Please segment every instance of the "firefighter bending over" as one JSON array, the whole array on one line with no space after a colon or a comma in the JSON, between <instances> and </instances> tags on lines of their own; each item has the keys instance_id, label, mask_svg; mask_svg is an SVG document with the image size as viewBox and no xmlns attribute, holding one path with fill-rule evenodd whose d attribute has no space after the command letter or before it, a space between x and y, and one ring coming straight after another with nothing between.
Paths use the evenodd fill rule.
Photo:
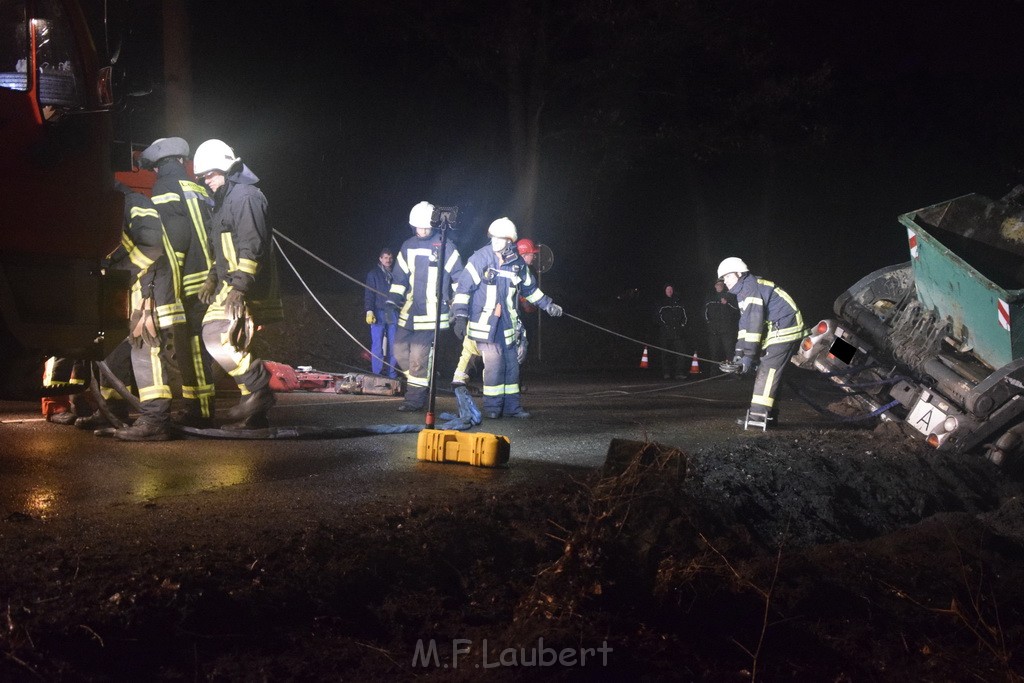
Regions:
<instances>
[{"instance_id":1,"label":"firefighter bending over","mask_svg":"<svg viewBox=\"0 0 1024 683\"><path fill-rule=\"evenodd\" d=\"M214 251L215 263L198 294L200 300L210 305L203 319L203 341L212 357L236 383L242 395L239 403L227 412L230 422L221 428L232 430L256 429L268 427L267 414L276 400L269 386L270 376L263 363L247 351L252 331L257 324L279 320L283 317L277 291L276 274L271 232L267 222L268 199L256 185L258 179L226 143L213 139L202 143L197 149L193 160L195 176L202 178L214 199L209 238Z\"/></svg>"},{"instance_id":2,"label":"firefighter bending over","mask_svg":"<svg viewBox=\"0 0 1024 683\"><path fill-rule=\"evenodd\" d=\"M718 276L737 299L740 311L737 338L733 363L740 374L750 374L757 365L752 399L744 425L767 428L769 421L777 419L776 399L783 369L806 333L801 313L792 297L774 283L750 273L748 267L739 257L728 257L718 266Z\"/></svg>"},{"instance_id":3,"label":"firefighter bending over","mask_svg":"<svg viewBox=\"0 0 1024 683\"><path fill-rule=\"evenodd\" d=\"M500 218L491 223L487 233L492 243L476 251L469 259L459 279L453 309L455 334L461 339L468 336L476 342L484 362L483 377L484 413L489 420L504 417L529 418L530 414L520 405L519 360L517 356L517 331L519 324L518 298L520 294L528 301L556 317L562 315L562 309L540 290L529 268L514 243L517 238L516 226L507 218Z\"/></svg>"}]
</instances>

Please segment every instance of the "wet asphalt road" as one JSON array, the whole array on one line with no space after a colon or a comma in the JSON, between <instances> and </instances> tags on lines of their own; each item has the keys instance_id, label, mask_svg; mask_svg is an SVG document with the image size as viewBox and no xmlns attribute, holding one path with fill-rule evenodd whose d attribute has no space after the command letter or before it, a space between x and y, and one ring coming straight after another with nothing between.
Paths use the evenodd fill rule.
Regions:
<instances>
[{"instance_id":1,"label":"wet asphalt road","mask_svg":"<svg viewBox=\"0 0 1024 683\"><path fill-rule=\"evenodd\" d=\"M751 381L699 375L683 381L663 381L654 373L638 372L597 375L528 376L524 404L533 414L532 420L487 420L475 430L505 435L511 439L511 462L509 468L491 469L416 461L416 434L402 434L341 439L237 441L191 438L157 443L123 443L41 420L37 403L0 401L0 517L23 514L42 519L162 500L179 502L192 496L198 506L205 494L266 496L311 496L323 504L338 505L419 491L443 492L447 487L490 487L507 491L540 476L584 474L601 465L612 438L649 440L690 450L730 438L758 438L734 424L748 403ZM298 392L280 395L269 417L274 425L358 426L387 423L422 424L424 415L396 412L400 398ZM815 413L788 393L782 409L789 426L824 426ZM440 394L437 412L457 410L452 394ZM228 396L217 399L219 409L226 409L236 400Z\"/></svg>"}]
</instances>

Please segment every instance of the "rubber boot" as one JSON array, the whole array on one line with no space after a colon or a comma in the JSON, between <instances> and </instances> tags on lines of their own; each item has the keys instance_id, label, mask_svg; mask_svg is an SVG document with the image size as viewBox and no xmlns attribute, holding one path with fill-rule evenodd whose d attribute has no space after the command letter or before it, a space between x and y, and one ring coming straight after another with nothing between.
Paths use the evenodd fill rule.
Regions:
<instances>
[{"instance_id":1,"label":"rubber boot","mask_svg":"<svg viewBox=\"0 0 1024 683\"><path fill-rule=\"evenodd\" d=\"M276 398L270 388L267 386L240 398L239 404L230 409L226 414L229 421L240 421L259 413L265 414L276 402Z\"/></svg>"},{"instance_id":2,"label":"rubber boot","mask_svg":"<svg viewBox=\"0 0 1024 683\"><path fill-rule=\"evenodd\" d=\"M101 411L97 410L89 416L77 418L74 423L76 428L86 430L94 430L112 427L114 426ZM129 421L128 408L127 404L123 401L109 401L106 406L117 418L126 423Z\"/></svg>"},{"instance_id":3,"label":"rubber boot","mask_svg":"<svg viewBox=\"0 0 1024 683\"><path fill-rule=\"evenodd\" d=\"M145 417L141 417L132 426L114 430L112 437L124 441L140 442L145 441L164 441L171 438L171 434L166 422L153 420Z\"/></svg>"},{"instance_id":4,"label":"rubber boot","mask_svg":"<svg viewBox=\"0 0 1024 683\"><path fill-rule=\"evenodd\" d=\"M268 386L242 398L239 403L227 413L228 418L234 420L224 425L222 429L234 431L235 430L262 429L270 426L267 417L267 412L276 404L276 398Z\"/></svg>"},{"instance_id":5,"label":"rubber boot","mask_svg":"<svg viewBox=\"0 0 1024 683\"><path fill-rule=\"evenodd\" d=\"M506 394L504 398L503 412L503 416L506 417L521 419L529 419L531 416L529 412L523 408L520 402L519 394Z\"/></svg>"},{"instance_id":6,"label":"rubber boot","mask_svg":"<svg viewBox=\"0 0 1024 683\"><path fill-rule=\"evenodd\" d=\"M77 417L75 413L71 410L62 410L62 411L51 413L47 418L48 421L55 424L64 425L71 425L75 424Z\"/></svg>"}]
</instances>

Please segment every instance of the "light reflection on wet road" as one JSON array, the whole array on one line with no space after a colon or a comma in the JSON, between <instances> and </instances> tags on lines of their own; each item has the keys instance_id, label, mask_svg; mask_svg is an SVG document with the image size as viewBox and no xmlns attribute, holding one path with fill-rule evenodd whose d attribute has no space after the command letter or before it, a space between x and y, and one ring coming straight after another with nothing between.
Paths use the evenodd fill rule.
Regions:
<instances>
[{"instance_id":1,"label":"light reflection on wet road","mask_svg":"<svg viewBox=\"0 0 1024 683\"><path fill-rule=\"evenodd\" d=\"M486 421L478 430L507 435L513 445L511 467L497 470L416 461L416 434L405 434L329 440L211 440L191 438L166 442L128 443L95 437L91 433L41 421L36 403L0 401L0 515L23 514L42 519L94 506L142 503L169 496L192 496L215 490L272 488L282 482L305 483L320 490L326 504L361 500L402 489L475 486L495 483L505 486L557 469L590 469L601 465L611 438L646 439L689 449L742 434L733 422L746 406L749 382L714 380L690 384L649 381L634 377L533 379L524 400L534 419ZM274 425L357 426L386 423L422 423L423 416L395 412L399 398L304 393L282 394L270 417ZM809 409L791 402L791 412L812 427L816 419ZM456 410L452 396L439 396L438 412ZM234 402L226 397L217 404L223 410Z\"/></svg>"}]
</instances>

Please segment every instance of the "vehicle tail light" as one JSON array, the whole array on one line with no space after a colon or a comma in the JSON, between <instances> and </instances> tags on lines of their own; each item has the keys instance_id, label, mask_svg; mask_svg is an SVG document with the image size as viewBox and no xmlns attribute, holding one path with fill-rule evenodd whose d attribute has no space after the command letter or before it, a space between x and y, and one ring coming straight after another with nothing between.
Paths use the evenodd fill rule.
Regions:
<instances>
[{"instance_id":1,"label":"vehicle tail light","mask_svg":"<svg viewBox=\"0 0 1024 683\"><path fill-rule=\"evenodd\" d=\"M810 351L813 345L813 343L809 337L802 340L802 347L804 351Z\"/></svg>"},{"instance_id":2,"label":"vehicle tail light","mask_svg":"<svg viewBox=\"0 0 1024 683\"><path fill-rule=\"evenodd\" d=\"M828 330L828 323L825 321L820 321L815 330L818 335L825 334Z\"/></svg>"},{"instance_id":3,"label":"vehicle tail light","mask_svg":"<svg viewBox=\"0 0 1024 683\"><path fill-rule=\"evenodd\" d=\"M938 448L939 444L939 438L937 434L932 434L927 437L926 442L933 447Z\"/></svg>"}]
</instances>

